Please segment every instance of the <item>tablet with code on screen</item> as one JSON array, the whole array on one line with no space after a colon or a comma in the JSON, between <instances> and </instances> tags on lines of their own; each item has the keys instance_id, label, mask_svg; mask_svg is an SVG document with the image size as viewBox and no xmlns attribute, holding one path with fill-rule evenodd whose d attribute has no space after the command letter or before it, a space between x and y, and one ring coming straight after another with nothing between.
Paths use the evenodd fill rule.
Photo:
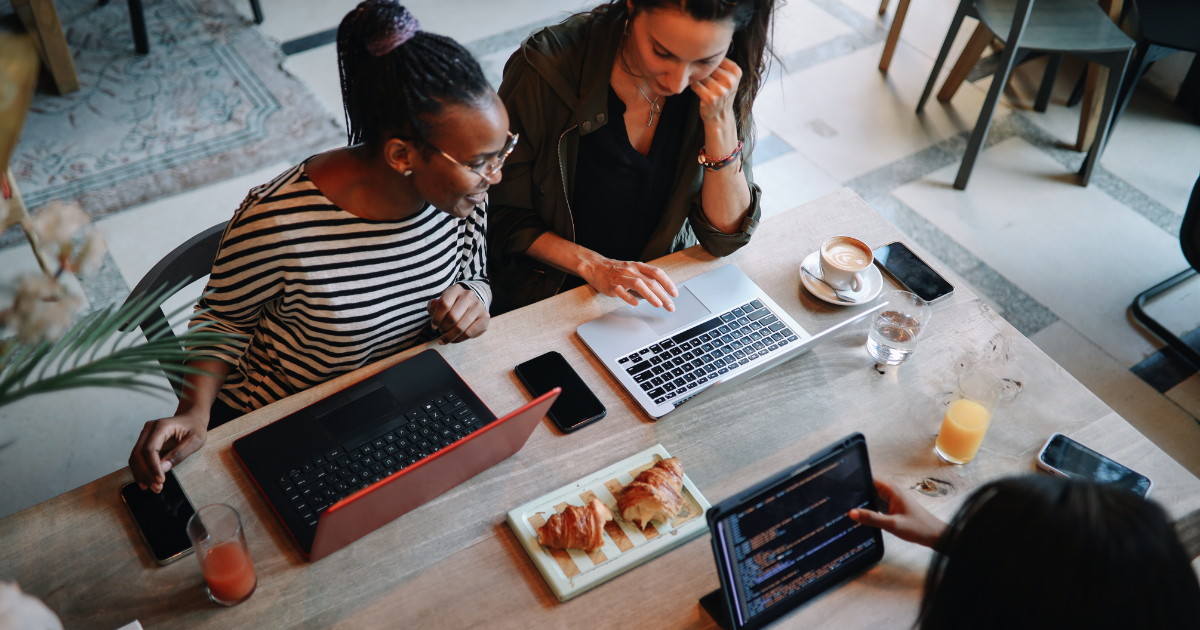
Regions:
<instances>
[{"instance_id":1,"label":"tablet with code on screen","mask_svg":"<svg viewBox=\"0 0 1200 630\"><path fill-rule=\"evenodd\" d=\"M848 511L854 508L876 509L877 500L864 437L857 432L760 484L711 508L706 514L722 589L700 600L722 628L745 630L764 628L822 594L846 582L878 563L885 553L881 529L860 525L849 518Z\"/></svg>"}]
</instances>

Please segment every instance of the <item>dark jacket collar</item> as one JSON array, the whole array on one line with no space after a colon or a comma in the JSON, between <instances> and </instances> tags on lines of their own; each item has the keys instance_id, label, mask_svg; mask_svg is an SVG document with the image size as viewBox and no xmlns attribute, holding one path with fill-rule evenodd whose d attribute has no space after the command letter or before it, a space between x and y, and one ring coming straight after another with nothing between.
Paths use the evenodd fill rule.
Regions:
<instances>
[{"instance_id":1,"label":"dark jacket collar","mask_svg":"<svg viewBox=\"0 0 1200 630\"><path fill-rule=\"evenodd\" d=\"M585 135L601 127L608 119L607 98L612 68L621 44L624 24L586 13L573 16L561 24L545 28L527 38L522 46L527 61L572 111L570 126L579 126L579 132Z\"/></svg>"}]
</instances>

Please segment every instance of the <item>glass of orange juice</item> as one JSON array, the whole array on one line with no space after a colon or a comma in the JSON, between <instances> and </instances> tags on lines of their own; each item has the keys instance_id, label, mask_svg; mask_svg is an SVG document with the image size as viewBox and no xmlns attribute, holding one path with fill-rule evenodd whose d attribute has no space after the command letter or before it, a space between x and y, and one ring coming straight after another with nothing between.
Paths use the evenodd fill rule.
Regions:
<instances>
[{"instance_id":1,"label":"glass of orange juice","mask_svg":"<svg viewBox=\"0 0 1200 630\"><path fill-rule=\"evenodd\" d=\"M187 530L204 576L210 598L219 605L232 606L246 601L255 591L257 584L256 574L249 554L239 516L234 508L223 504L213 504L199 509L189 520Z\"/></svg>"},{"instance_id":2,"label":"glass of orange juice","mask_svg":"<svg viewBox=\"0 0 1200 630\"><path fill-rule=\"evenodd\" d=\"M935 445L935 451L944 460L953 464L966 464L974 459L989 426L997 404L1003 392L1003 385L997 377L983 371L969 370L959 376L956 388L946 411Z\"/></svg>"}]
</instances>

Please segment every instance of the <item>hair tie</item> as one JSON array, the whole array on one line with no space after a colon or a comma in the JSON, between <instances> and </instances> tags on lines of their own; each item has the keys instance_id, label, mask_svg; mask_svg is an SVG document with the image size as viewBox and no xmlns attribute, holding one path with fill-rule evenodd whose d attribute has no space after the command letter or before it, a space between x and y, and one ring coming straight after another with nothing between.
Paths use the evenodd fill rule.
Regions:
<instances>
[{"instance_id":1,"label":"hair tie","mask_svg":"<svg viewBox=\"0 0 1200 630\"><path fill-rule=\"evenodd\" d=\"M372 56L379 57L385 55L413 38L420 29L419 21L406 10L402 10L400 14L375 37L366 44L366 49Z\"/></svg>"}]
</instances>

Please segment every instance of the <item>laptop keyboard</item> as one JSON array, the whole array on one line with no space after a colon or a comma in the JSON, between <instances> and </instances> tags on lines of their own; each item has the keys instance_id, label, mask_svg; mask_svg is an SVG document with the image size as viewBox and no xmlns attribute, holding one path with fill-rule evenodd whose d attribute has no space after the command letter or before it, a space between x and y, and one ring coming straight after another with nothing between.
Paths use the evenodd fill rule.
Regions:
<instances>
[{"instance_id":1,"label":"laptop keyboard","mask_svg":"<svg viewBox=\"0 0 1200 630\"><path fill-rule=\"evenodd\" d=\"M617 360L657 405L680 396L687 397L687 393L717 377L798 340L798 336L757 299L710 319L678 334L663 339Z\"/></svg>"},{"instance_id":2,"label":"laptop keyboard","mask_svg":"<svg viewBox=\"0 0 1200 630\"><path fill-rule=\"evenodd\" d=\"M421 459L450 445L484 426L484 422L468 408L458 395L451 391L431 399L404 414L407 423L397 427L390 421L377 435L358 439L320 455L279 477L277 481L291 508L309 528L315 528L320 514L338 500L417 463Z\"/></svg>"}]
</instances>

